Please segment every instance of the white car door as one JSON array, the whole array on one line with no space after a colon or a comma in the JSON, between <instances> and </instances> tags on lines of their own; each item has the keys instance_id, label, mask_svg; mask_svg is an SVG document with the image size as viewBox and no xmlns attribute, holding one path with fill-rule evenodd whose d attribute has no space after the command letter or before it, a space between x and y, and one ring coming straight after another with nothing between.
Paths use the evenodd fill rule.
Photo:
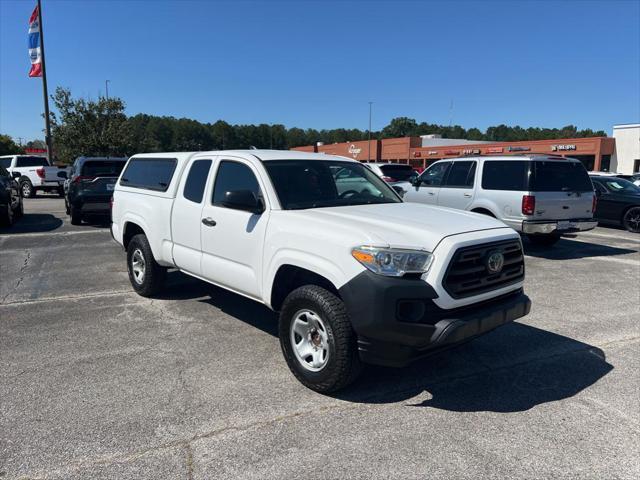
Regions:
<instances>
[{"instance_id":1,"label":"white car door","mask_svg":"<svg viewBox=\"0 0 640 480\"><path fill-rule=\"evenodd\" d=\"M198 276L202 275L201 268L202 250L200 229L204 202L204 194L213 162L213 158L197 158L190 161L181 180L174 202L171 218L171 227L173 243L173 258L175 263L180 269Z\"/></svg>"},{"instance_id":2,"label":"white car door","mask_svg":"<svg viewBox=\"0 0 640 480\"><path fill-rule=\"evenodd\" d=\"M450 160L442 162L436 162L423 172L409 189L405 193L403 199L409 202L421 203L437 205L441 185L451 164Z\"/></svg>"},{"instance_id":3,"label":"white car door","mask_svg":"<svg viewBox=\"0 0 640 480\"><path fill-rule=\"evenodd\" d=\"M212 282L232 289L253 298L260 298L260 280L262 276L262 260L265 232L269 216L269 207L260 178L254 166L244 159L220 156L216 162L217 166L214 178L203 208L200 222L202 247L202 277ZM252 198L264 206L263 212L238 209L238 204L230 202L234 195L243 199Z\"/></svg>"},{"instance_id":4,"label":"white car door","mask_svg":"<svg viewBox=\"0 0 640 480\"><path fill-rule=\"evenodd\" d=\"M470 160L458 160L453 162L441 187L438 196L438 205L457 209L466 210L471 206L474 195L474 185L477 162Z\"/></svg>"}]
</instances>

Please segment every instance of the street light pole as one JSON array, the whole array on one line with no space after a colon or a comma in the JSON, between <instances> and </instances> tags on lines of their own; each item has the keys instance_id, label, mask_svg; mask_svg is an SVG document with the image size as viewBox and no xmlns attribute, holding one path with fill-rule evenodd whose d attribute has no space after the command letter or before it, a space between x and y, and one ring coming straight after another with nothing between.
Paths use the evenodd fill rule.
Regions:
<instances>
[{"instance_id":1,"label":"street light pole","mask_svg":"<svg viewBox=\"0 0 640 480\"><path fill-rule=\"evenodd\" d=\"M106 99L109 100L109 94L108 85L110 82L110 80L105 80Z\"/></svg>"},{"instance_id":2,"label":"street light pole","mask_svg":"<svg viewBox=\"0 0 640 480\"><path fill-rule=\"evenodd\" d=\"M368 161L371 161L371 143L370 145L371 139L372 118L372 106L373 102L370 101L368 102L369 106L369 117L368 138Z\"/></svg>"}]
</instances>

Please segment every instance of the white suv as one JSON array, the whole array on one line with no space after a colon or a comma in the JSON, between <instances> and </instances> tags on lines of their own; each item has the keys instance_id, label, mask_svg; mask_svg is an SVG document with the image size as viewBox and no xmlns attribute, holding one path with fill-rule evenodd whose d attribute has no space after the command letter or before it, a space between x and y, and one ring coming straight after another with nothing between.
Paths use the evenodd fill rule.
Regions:
<instances>
[{"instance_id":1,"label":"white suv","mask_svg":"<svg viewBox=\"0 0 640 480\"><path fill-rule=\"evenodd\" d=\"M519 235L497 220L484 216L404 202L384 181L359 162L341 157L292 151L249 151L135 154L128 162L116 183L112 206L112 237L126 249L129 277L134 290L147 297L161 290L166 269L172 268L262 303L280 313L279 332L282 351L292 373L308 387L325 393L343 387L356 378L362 362L399 366L441 348L454 345L527 314L531 303L523 292L524 259Z\"/></svg>"},{"instance_id":2,"label":"white suv","mask_svg":"<svg viewBox=\"0 0 640 480\"><path fill-rule=\"evenodd\" d=\"M485 214L497 218L517 231L526 234L533 243L544 245L552 245L565 233L589 230L598 226L593 218L596 202L593 186L583 165L579 160L569 158L546 156L499 156L495 157L467 157L435 162L413 181L393 185L396 190L400 187L405 201L443 206Z\"/></svg>"}]
</instances>

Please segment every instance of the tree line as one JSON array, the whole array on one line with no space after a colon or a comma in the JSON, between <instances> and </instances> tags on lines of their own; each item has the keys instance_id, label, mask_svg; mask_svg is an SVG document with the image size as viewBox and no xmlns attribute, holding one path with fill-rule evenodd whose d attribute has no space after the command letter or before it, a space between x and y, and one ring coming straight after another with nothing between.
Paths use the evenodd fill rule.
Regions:
<instances>
[{"instance_id":1,"label":"tree line","mask_svg":"<svg viewBox=\"0 0 640 480\"><path fill-rule=\"evenodd\" d=\"M322 142L328 144L368 139L367 130L337 128L320 130L314 129L288 128L280 124L233 125L221 120L211 123L203 123L192 119L142 114L126 116L124 100L116 97L100 97L96 100L73 97L69 89L58 87L52 97L55 108L51 115L52 129L55 157L60 162L69 163L79 156L127 156L141 152L182 151L258 148L285 149ZM458 125L448 126L418 122L410 117L395 118L381 130L371 132L371 137L375 139L438 134L445 138L497 141L515 141L600 136L606 136L605 132L588 129L578 130L576 126L570 125L560 128L543 128L500 125L487 128L484 132L476 128L466 129ZM0 154L19 153L20 147L5 135L0 135Z\"/></svg>"}]
</instances>

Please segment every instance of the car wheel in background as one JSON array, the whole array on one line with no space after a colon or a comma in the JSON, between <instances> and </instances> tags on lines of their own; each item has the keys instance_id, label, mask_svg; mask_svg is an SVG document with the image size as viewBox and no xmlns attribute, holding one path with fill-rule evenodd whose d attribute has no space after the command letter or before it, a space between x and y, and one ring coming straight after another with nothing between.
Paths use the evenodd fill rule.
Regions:
<instances>
[{"instance_id":1,"label":"car wheel in background","mask_svg":"<svg viewBox=\"0 0 640 480\"><path fill-rule=\"evenodd\" d=\"M65 210L67 215L71 214L70 213L70 208L68 203L65 197Z\"/></svg>"},{"instance_id":2,"label":"car wheel in background","mask_svg":"<svg viewBox=\"0 0 640 480\"><path fill-rule=\"evenodd\" d=\"M640 207L632 207L626 211L623 217L622 223L625 229L630 232L636 233L640 233Z\"/></svg>"},{"instance_id":3,"label":"car wheel in background","mask_svg":"<svg viewBox=\"0 0 640 480\"><path fill-rule=\"evenodd\" d=\"M549 247L555 245L561 237L561 235L556 233L552 233L550 234L535 234L528 235L529 241L535 245L540 246Z\"/></svg>"},{"instance_id":4,"label":"car wheel in background","mask_svg":"<svg viewBox=\"0 0 640 480\"><path fill-rule=\"evenodd\" d=\"M64 193L64 189L63 187L59 187L57 190L58 195L61 199L62 198L66 195Z\"/></svg>"},{"instance_id":5,"label":"car wheel in background","mask_svg":"<svg viewBox=\"0 0 640 480\"><path fill-rule=\"evenodd\" d=\"M81 211L77 207L71 206L69 210L70 211L71 223L73 225L80 225L82 222L82 216Z\"/></svg>"},{"instance_id":6,"label":"car wheel in background","mask_svg":"<svg viewBox=\"0 0 640 480\"><path fill-rule=\"evenodd\" d=\"M20 196L18 206L15 213L15 218L19 218L23 217L24 213L24 204L21 197Z\"/></svg>"},{"instance_id":7,"label":"car wheel in background","mask_svg":"<svg viewBox=\"0 0 640 480\"><path fill-rule=\"evenodd\" d=\"M340 298L325 289L315 285L308 285L298 288L289 294L283 304L279 320L279 338L284 357L292 373L303 385L318 392L327 393L343 388L353 382L362 370L362 366L358 353L355 334L352 329L344 304Z\"/></svg>"},{"instance_id":8,"label":"car wheel in background","mask_svg":"<svg viewBox=\"0 0 640 480\"><path fill-rule=\"evenodd\" d=\"M36 193L35 189L29 180L23 180L20 184L20 190L23 197L24 198L31 198L35 197Z\"/></svg>"},{"instance_id":9,"label":"car wheel in background","mask_svg":"<svg viewBox=\"0 0 640 480\"><path fill-rule=\"evenodd\" d=\"M132 238L127 247L127 266L130 281L135 291L142 296L149 297L154 295L162 289L166 275L166 268L162 267L156 262L145 234L138 234Z\"/></svg>"}]
</instances>

